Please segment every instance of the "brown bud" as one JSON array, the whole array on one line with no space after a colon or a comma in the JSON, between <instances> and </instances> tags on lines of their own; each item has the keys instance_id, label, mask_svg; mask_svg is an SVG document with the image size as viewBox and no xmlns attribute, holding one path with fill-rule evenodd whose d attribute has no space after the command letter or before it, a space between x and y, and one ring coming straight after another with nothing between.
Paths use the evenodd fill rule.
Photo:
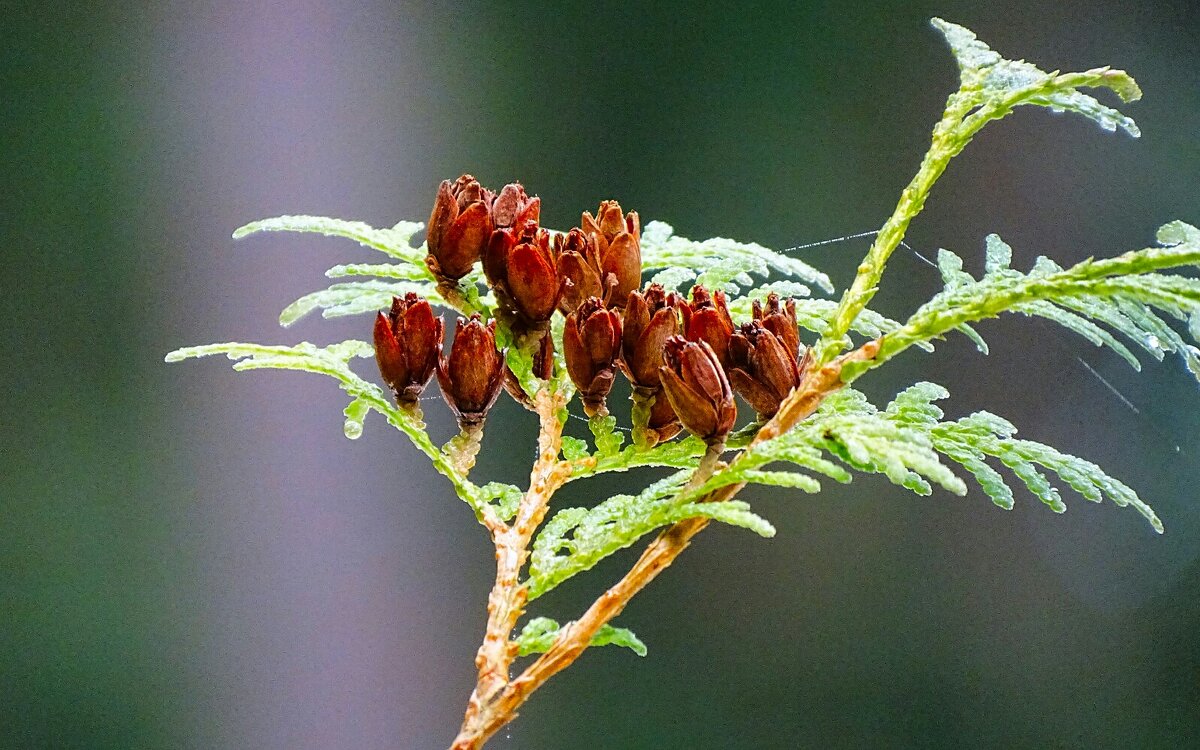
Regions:
<instances>
[{"instance_id":1,"label":"brown bud","mask_svg":"<svg viewBox=\"0 0 1200 750\"><path fill-rule=\"evenodd\" d=\"M394 296L389 314L379 313L374 326L374 339L376 359L384 382L392 389L398 402L411 404L415 402L432 377L435 369L443 337L443 321L434 316L430 304L413 293L409 293L402 299Z\"/></svg>"},{"instance_id":2,"label":"brown bud","mask_svg":"<svg viewBox=\"0 0 1200 750\"><path fill-rule=\"evenodd\" d=\"M449 356L439 357L437 373L443 397L457 416L461 427L466 428L480 424L495 401L502 386L506 367L503 354L496 349L494 320L485 325L476 313L469 322L459 317Z\"/></svg>"},{"instance_id":3,"label":"brown bud","mask_svg":"<svg viewBox=\"0 0 1200 750\"><path fill-rule=\"evenodd\" d=\"M661 285L651 284L644 294L636 290L630 294L624 312L621 368L634 386L654 391L660 386L659 368L663 365L663 349L667 338L680 333L680 322L677 310L684 303L675 292L667 293Z\"/></svg>"},{"instance_id":4,"label":"brown bud","mask_svg":"<svg viewBox=\"0 0 1200 750\"><path fill-rule=\"evenodd\" d=\"M558 255L557 268L559 279L563 286L563 292L558 307L564 314L572 312L589 297L604 297L604 289L601 284L600 265L595 242L579 228L573 228L565 235L556 235L555 242Z\"/></svg>"},{"instance_id":5,"label":"brown bud","mask_svg":"<svg viewBox=\"0 0 1200 750\"><path fill-rule=\"evenodd\" d=\"M731 338L729 348L730 357L729 378L733 387L755 410L763 418L771 418L778 410L781 403L799 383L802 369L794 354L788 350L788 344L760 321L754 320L743 325Z\"/></svg>"},{"instance_id":6,"label":"brown bud","mask_svg":"<svg viewBox=\"0 0 1200 750\"><path fill-rule=\"evenodd\" d=\"M479 259L492 231L490 208L494 195L483 187L470 175L464 174L453 183L448 180L441 183L428 225L427 242L429 253L425 261L434 275L443 280L456 281L469 273L474 263Z\"/></svg>"},{"instance_id":7,"label":"brown bud","mask_svg":"<svg viewBox=\"0 0 1200 750\"><path fill-rule=\"evenodd\" d=\"M494 229L519 227L530 221L536 224L540 221L540 198L535 196L530 198L520 183L510 183L500 190L491 206L491 218Z\"/></svg>"},{"instance_id":8,"label":"brown bud","mask_svg":"<svg viewBox=\"0 0 1200 750\"><path fill-rule=\"evenodd\" d=\"M584 212L581 222L582 230L596 245L598 264L597 269L605 292L602 298L610 306L621 307L630 293L640 288L641 282L640 221L637 213L632 211L623 215L618 201L609 200L601 203L595 218L590 212Z\"/></svg>"},{"instance_id":9,"label":"brown bud","mask_svg":"<svg viewBox=\"0 0 1200 750\"><path fill-rule=\"evenodd\" d=\"M728 367L728 346L734 327L728 308L725 293L720 289L711 294L703 286L695 286L692 291L692 303L680 307L683 318L684 337L692 341L704 341L712 347L723 367Z\"/></svg>"},{"instance_id":10,"label":"brown bud","mask_svg":"<svg viewBox=\"0 0 1200 750\"><path fill-rule=\"evenodd\" d=\"M800 346L795 309L795 300L789 299L782 307L777 293L770 293L767 298L765 311L761 302L755 301L752 306L753 319L762 323L763 327L770 331L778 338L792 358L798 361L800 354Z\"/></svg>"},{"instance_id":11,"label":"brown bud","mask_svg":"<svg viewBox=\"0 0 1200 750\"><path fill-rule=\"evenodd\" d=\"M539 227L531 220L517 228L499 229L493 232L484 256L484 270L503 306L527 325L535 325L549 320L557 305L562 287L557 274L555 251L549 232Z\"/></svg>"},{"instance_id":12,"label":"brown bud","mask_svg":"<svg viewBox=\"0 0 1200 750\"><path fill-rule=\"evenodd\" d=\"M666 395L683 426L710 445L723 443L736 421L736 406L729 382L714 351L705 341L691 342L679 335L667 340L664 355L665 365L661 367L662 393Z\"/></svg>"},{"instance_id":13,"label":"brown bud","mask_svg":"<svg viewBox=\"0 0 1200 750\"><path fill-rule=\"evenodd\" d=\"M563 349L568 374L579 390L586 414L592 416L605 411L605 401L615 379L615 363L620 353L622 330L621 319L617 312L605 309L600 299L591 296L575 311L567 316L563 336Z\"/></svg>"}]
</instances>

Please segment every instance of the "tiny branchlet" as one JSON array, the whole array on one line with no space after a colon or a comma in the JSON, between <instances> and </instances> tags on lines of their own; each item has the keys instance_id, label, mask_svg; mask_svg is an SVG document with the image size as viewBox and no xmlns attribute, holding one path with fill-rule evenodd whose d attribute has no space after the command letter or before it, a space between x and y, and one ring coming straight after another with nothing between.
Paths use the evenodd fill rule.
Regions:
<instances>
[{"instance_id":1,"label":"tiny branchlet","mask_svg":"<svg viewBox=\"0 0 1200 750\"><path fill-rule=\"evenodd\" d=\"M934 19L957 59L962 81L935 127L929 151L839 301L812 297L812 291L834 292L827 276L801 261L754 244L719 238L693 242L608 200L565 233L540 226L540 200L513 183L494 193L468 175L441 184L421 248L412 243L423 224L404 221L387 230L329 218L286 216L247 224L234 237L269 231L312 232L348 238L387 256L382 263L335 265L326 275L338 281L291 304L280 316L284 327L316 309L326 317L376 314L373 341L282 346L230 343L178 349L167 361L224 353L238 369L297 369L333 377L346 393L345 435L357 439L369 412L378 412L442 473L495 543L497 567L473 691L453 749L480 748L544 682L592 646L621 645L643 656L647 648L630 630L611 624L627 603L670 563L709 522L718 520L771 538L776 530L736 496L748 484L768 484L817 493L824 479L848 483L855 472L875 472L920 495L937 486L962 496L968 475L1002 509L1015 505L1008 473L1057 513L1066 509L1054 477L1087 500L1134 507L1160 533L1163 524L1133 490L1085 460L1016 436L1014 425L986 411L948 422L935 402L950 395L936 383L916 383L879 409L851 384L912 346L927 350L949 333L960 332L988 352L973 324L1009 311L1045 318L1112 350L1140 369L1136 348L1157 359L1176 353L1199 379L1200 279L1167 271L1200 264L1200 230L1178 221L1160 228L1156 246L1066 268L1041 257L1027 273L1012 268L1010 247L990 235L982 277L970 275L957 255L943 249L937 259L946 288L903 321L891 320L867 308L890 259L943 171L985 125L1026 104L1079 115L1137 137L1134 121L1081 90L1105 87L1127 102L1141 95L1129 74L1105 67L1077 73L1046 73L1029 63L1004 59L961 26ZM504 389L538 416L538 454L525 489L471 477L489 410ZM659 529L636 564L584 612L564 625L541 615L518 627L534 599ZM554 507L554 493L564 485L635 467L660 467L665 475L635 495L616 495L587 508ZM440 448L426 433L418 398L434 377L462 432ZM562 435L570 411L587 416L592 442ZM608 401L619 372L631 383L632 403L625 409ZM351 368L352 360L375 356L380 385ZM450 341L435 308L459 315ZM626 445L620 421L633 430Z\"/></svg>"}]
</instances>

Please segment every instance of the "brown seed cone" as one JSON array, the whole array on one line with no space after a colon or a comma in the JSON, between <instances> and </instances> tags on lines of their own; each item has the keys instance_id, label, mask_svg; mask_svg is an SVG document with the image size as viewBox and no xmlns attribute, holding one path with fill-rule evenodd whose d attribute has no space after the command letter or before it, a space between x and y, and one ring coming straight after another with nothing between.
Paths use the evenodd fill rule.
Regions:
<instances>
[{"instance_id":1,"label":"brown seed cone","mask_svg":"<svg viewBox=\"0 0 1200 750\"><path fill-rule=\"evenodd\" d=\"M788 343L758 320L754 320L741 326L731 338L729 348L730 355L729 378L733 387L755 410L762 419L770 418L777 412L782 402L799 383L802 371L795 357L788 349Z\"/></svg>"},{"instance_id":2,"label":"brown seed cone","mask_svg":"<svg viewBox=\"0 0 1200 750\"><path fill-rule=\"evenodd\" d=\"M589 212L584 212L581 219L582 232L592 240L596 247L597 268L604 293L602 297L609 307L622 307L629 294L641 287L640 221L637 213L633 211L623 214L618 201L610 200L601 202L595 217Z\"/></svg>"},{"instance_id":3,"label":"brown seed cone","mask_svg":"<svg viewBox=\"0 0 1200 750\"><path fill-rule=\"evenodd\" d=\"M540 197L529 197L520 183L511 183L502 188L491 205L491 221L494 229L519 227L530 221L536 224L540 222Z\"/></svg>"},{"instance_id":4,"label":"brown seed cone","mask_svg":"<svg viewBox=\"0 0 1200 750\"><path fill-rule=\"evenodd\" d=\"M763 327L772 332L784 346L792 358L798 361L800 354L800 344L795 309L795 303L794 299L788 299L782 306L778 294L772 293L767 296L765 311L762 304L757 301L753 302L752 311L753 319L762 323Z\"/></svg>"},{"instance_id":5,"label":"brown seed cone","mask_svg":"<svg viewBox=\"0 0 1200 750\"><path fill-rule=\"evenodd\" d=\"M656 392L660 383L659 369L663 363L663 350L666 340L671 336L679 334L681 330L678 310L683 302L675 292L667 293L661 285L651 284L644 293L637 291L630 293L623 315L623 327L621 368L634 386Z\"/></svg>"},{"instance_id":6,"label":"brown seed cone","mask_svg":"<svg viewBox=\"0 0 1200 750\"><path fill-rule=\"evenodd\" d=\"M468 322L461 318L457 319L455 336L448 356L439 357L437 375L443 397L456 415L463 430L480 424L495 401L502 386L506 368L503 354L496 349L494 320L485 325L476 313Z\"/></svg>"},{"instance_id":7,"label":"brown seed cone","mask_svg":"<svg viewBox=\"0 0 1200 750\"><path fill-rule=\"evenodd\" d=\"M692 290L692 303L683 305L680 309L683 319L684 336L690 341L704 341L712 347L723 367L727 367L729 362L729 340L735 329L727 306L726 294L720 289L710 294L703 286L695 286Z\"/></svg>"},{"instance_id":8,"label":"brown seed cone","mask_svg":"<svg viewBox=\"0 0 1200 750\"><path fill-rule=\"evenodd\" d=\"M440 185L428 226L427 241L428 253L426 263L437 278L444 282L454 282L469 273L474 263L479 259L492 231L491 206L494 195L484 188L471 175L465 174L452 183L446 179Z\"/></svg>"},{"instance_id":9,"label":"brown seed cone","mask_svg":"<svg viewBox=\"0 0 1200 750\"><path fill-rule=\"evenodd\" d=\"M730 384L714 351L706 342L691 342L680 336L673 336L666 342L665 365L661 368L662 388L684 428L710 445L723 444L736 419L736 406Z\"/></svg>"},{"instance_id":10,"label":"brown seed cone","mask_svg":"<svg viewBox=\"0 0 1200 750\"><path fill-rule=\"evenodd\" d=\"M559 280L563 287L563 292L559 302L559 310L566 314L575 311L587 298L594 297L604 299L606 291L602 285L600 273L600 264L595 242L579 228L573 228L565 235L560 235L555 238L557 253L557 269Z\"/></svg>"},{"instance_id":11,"label":"brown seed cone","mask_svg":"<svg viewBox=\"0 0 1200 750\"><path fill-rule=\"evenodd\" d=\"M430 304L413 293L408 293L404 298L394 297L388 314L378 313L374 327L375 356L383 380L393 391L399 404L414 404L435 372L443 337L443 321L434 316Z\"/></svg>"},{"instance_id":12,"label":"brown seed cone","mask_svg":"<svg viewBox=\"0 0 1200 750\"><path fill-rule=\"evenodd\" d=\"M575 311L567 316L563 336L563 350L568 374L580 392L586 414L590 417L607 412L605 402L614 382L616 361L620 354L622 329L620 316L614 311L606 310L600 298L590 297Z\"/></svg>"},{"instance_id":13,"label":"brown seed cone","mask_svg":"<svg viewBox=\"0 0 1200 750\"><path fill-rule=\"evenodd\" d=\"M555 250L549 232L528 221L518 228L499 229L493 232L483 258L485 274L506 311L515 317L519 329L535 328L549 320L557 305L563 288L558 276Z\"/></svg>"}]
</instances>

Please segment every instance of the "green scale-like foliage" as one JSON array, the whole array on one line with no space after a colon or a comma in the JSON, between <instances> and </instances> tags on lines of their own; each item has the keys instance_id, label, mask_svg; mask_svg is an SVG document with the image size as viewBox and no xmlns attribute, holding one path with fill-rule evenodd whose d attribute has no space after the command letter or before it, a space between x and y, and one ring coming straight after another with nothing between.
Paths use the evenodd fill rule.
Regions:
<instances>
[{"instance_id":1,"label":"green scale-like foliage","mask_svg":"<svg viewBox=\"0 0 1200 750\"><path fill-rule=\"evenodd\" d=\"M959 63L961 88L950 96L926 157L840 300L811 296L835 291L828 276L800 259L755 244L720 238L695 241L678 236L669 224L650 220L640 236L645 281L683 292L695 284L726 291L735 323L749 319L753 303L773 293L794 300L798 325L818 367L830 364L852 344L849 334L877 343L877 355L852 361L840 371L844 387L828 396L807 419L770 441L752 443L759 423L744 425L725 442L725 465L712 475L691 480L707 450L702 441L685 435L650 448L627 443L619 414L590 419L591 441L564 436L561 455L568 483L647 466L665 473L639 493L602 497L585 507L552 508L532 542L524 584L531 601L662 527L693 517L721 521L771 538L776 530L743 500L726 499L743 485L768 485L818 493L824 480L849 483L856 473L874 473L922 496L939 487L959 496L968 493L967 476L1000 508L1014 508L1017 484L1058 513L1066 509L1058 483L1091 501L1134 507L1161 533L1163 524L1134 491L1090 462L1016 436L1015 426L987 411L948 421L936 402L949 396L944 387L918 382L880 410L848 384L913 346L930 351L934 342L954 331L967 335L985 355L988 347L972 325L1009 311L1049 320L1111 350L1139 369L1138 348L1158 360L1176 353L1200 379L1200 351L1187 339L1200 340L1200 279L1162 272L1200 264L1200 230L1179 221L1158 232L1158 246L1064 268L1043 257L1026 273L1011 268L1011 249L994 235L988 237L985 267L979 279L967 272L960 257L943 249L937 263L946 288L902 322L868 309L888 261L945 168L984 126L1027 104L1084 116L1107 130L1139 136L1133 120L1079 89L1107 88L1128 103L1141 97L1136 82L1125 72L1102 67L1078 73L1046 72L1027 62L1004 59L965 28L934 18ZM393 297L414 291L445 310L492 315L496 303L478 267L444 297L425 263L426 247L413 242L424 225L406 220L384 230L358 222L311 216L280 216L238 228L234 238L275 231L313 233L353 240L386 256L385 262L337 264L325 274L336 282L289 305L279 317L285 327L318 309L325 318L372 313L387 308ZM497 483L476 485L427 434L419 411L397 407L383 389L354 372L350 364L373 353L369 343L348 341L325 347L228 343L179 349L167 361L224 353L238 370L275 368L332 376L351 399L344 412L346 437L358 438L368 412L378 412L430 460L489 529L516 516L525 492L516 486ZM533 376L532 357L503 326L497 333L510 367L528 395L547 387L568 398L574 393L562 360L563 316L555 314L551 327L557 349L554 374L548 383ZM513 639L522 657L547 651L567 626L538 616ZM590 644L620 645L644 655L646 646L629 630L604 624Z\"/></svg>"},{"instance_id":2,"label":"green scale-like foliage","mask_svg":"<svg viewBox=\"0 0 1200 750\"><path fill-rule=\"evenodd\" d=\"M698 488L681 493L691 471L679 471L653 484L637 495L617 495L591 508L563 508L546 523L532 548L529 594L533 599L659 528L684 518L703 517L746 528L766 537L774 536L774 528L741 501L697 503L698 497L722 487L743 483L787 487L817 494L821 488L819 477L850 483L855 472L876 473L919 495L930 495L935 484L956 495L967 495L967 484L947 465L946 460L965 469L997 506L1012 510L1015 496L1001 473L986 462L990 457L1010 471L1035 496L1059 514L1066 510L1060 493L1046 475L1052 474L1087 500L1099 502L1106 496L1118 506L1133 506L1161 533L1163 525L1151 509L1127 486L1104 473L1097 465L1039 443L1015 438L1016 428L1001 417L982 411L956 421L940 421L944 413L933 402L950 396L944 388L932 383L919 383L903 391L881 412L860 392L847 388L827 398L814 415L786 434L743 451L738 460Z\"/></svg>"},{"instance_id":3,"label":"green scale-like foliage","mask_svg":"<svg viewBox=\"0 0 1200 750\"><path fill-rule=\"evenodd\" d=\"M1200 279L1158 272L1165 269L1200 265L1200 230L1182 222L1172 222L1158 230L1159 247L1149 248L1102 260L1088 259L1066 270L1046 257L1039 257L1028 274L1010 268L1012 250L995 235L988 236L985 274L978 280L964 271L961 257L942 249L937 260L947 288L924 305L904 324L883 335L879 357L868 366L877 366L912 344L925 343L963 325L1012 311L1049 320L1114 351L1140 371L1140 360L1109 328L1161 361L1167 353L1178 353L1190 371L1200 380L1200 351L1159 316L1160 312L1187 324L1189 335L1196 340L1200 325Z\"/></svg>"}]
</instances>

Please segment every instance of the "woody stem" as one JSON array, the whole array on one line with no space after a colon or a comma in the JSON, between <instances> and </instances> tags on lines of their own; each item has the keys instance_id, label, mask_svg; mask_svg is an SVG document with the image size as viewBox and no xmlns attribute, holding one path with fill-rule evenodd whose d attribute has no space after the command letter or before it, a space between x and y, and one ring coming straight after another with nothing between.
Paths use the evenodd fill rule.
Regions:
<instances>
[{"instance_id":1,"label":"woody stem","mask_svg":"<svg viewBox=\"0 0 1200 750\"><path fill-rule=\"evenodd\" d=\"M631 599L672 563L689 544L692 538L709 524L707 518L691 518L673 524L658 535L624 577L597 599L579 619L564 626L552 646L497 695L475 722L476 733L467 744L455 745L453 750L467 750L481 747L486 740L516 716L516 711L528 697L554 675L574 662L589 645L594 635L606 624L620 614ZM824 366L809 372L784 403L778 414L759 431L751 445L779 436L815 412L825 398L842 387L841 368L847 361L872 359L878 351L878 341L872 341ZM733 498L745 485L736 484L717 489L702 498L702 502L724 501Z\"/></svg>"},{"instance_id":2,"label":"woody stem","mask_svg":"<svg viewBox=\"0 0 1200 750\"><path fill-rule=\"evenodd\" d=\"M566 479L567 468L558 458L561 448L562 426L557 414L565 402L559 393L544 389L535 396L534 402L540 418L539 454L531 472L529 491L524 494L511 525L503 525L494 535L497 565L496 579L488 600L488 619L484 639L477 653L475 663L478 670L477 683L470 697L460 732L453 745L453 750L464 750L481 747L486 738L482 728L491 713L493 700L509 683L509 669L518 651L510 637L527 601L527 589L519 580L519 574L528 557L530 539L545 515L550 498Z\"/></svg>"}]
</instances>

